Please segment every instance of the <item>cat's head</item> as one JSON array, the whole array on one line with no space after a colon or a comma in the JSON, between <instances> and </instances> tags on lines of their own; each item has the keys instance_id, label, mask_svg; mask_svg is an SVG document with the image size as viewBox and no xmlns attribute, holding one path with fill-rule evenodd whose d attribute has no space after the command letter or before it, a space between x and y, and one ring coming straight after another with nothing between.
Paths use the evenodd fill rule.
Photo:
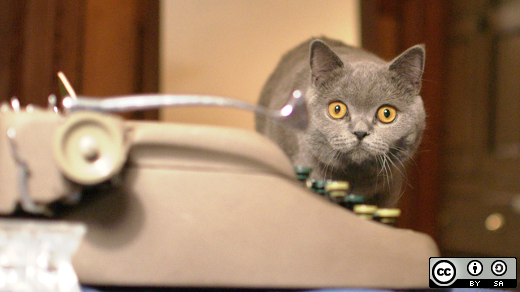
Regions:
<instances>
[{"instance_id":1,"label":"cat's head","mask_svg":"<svg viewBox=\"0 0 520 292\"><path fill-rule=\"evenodd\" d=\"M411 157L420 142L425 125L425 114L422 100L419 94L421 86L421 78L424 66L425 52L423 45L413 46L389 63L363 52L354 53L353 57L341 58L322 41L316 40L311 43L310 52L311 85L307 95L311 119L309 128L306 134L306 139L312 146L315 157L326 165L339 167L346 164L369 165L380 165L384 163L401 163Z\"/></svg>"}]
</instances>

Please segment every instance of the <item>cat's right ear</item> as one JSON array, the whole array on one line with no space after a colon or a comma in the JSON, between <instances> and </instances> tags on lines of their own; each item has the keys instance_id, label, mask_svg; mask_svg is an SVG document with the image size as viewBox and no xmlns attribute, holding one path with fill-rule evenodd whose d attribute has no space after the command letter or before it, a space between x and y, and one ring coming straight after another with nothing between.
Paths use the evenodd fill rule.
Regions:
<instances>
[{"instance_id":1,"label":"cat's right ear","mask_svg":"<svg viewBox=\"0 0 520 292\"><path fill-rule=\"evenodd\" d=\"M344 66L343 62L340 59L323 41L319 40L314 40L310 46L310 64L312 77L312 81L315 83L325 80L330 74L333 71Z\"/></svg>"}]
</instances>

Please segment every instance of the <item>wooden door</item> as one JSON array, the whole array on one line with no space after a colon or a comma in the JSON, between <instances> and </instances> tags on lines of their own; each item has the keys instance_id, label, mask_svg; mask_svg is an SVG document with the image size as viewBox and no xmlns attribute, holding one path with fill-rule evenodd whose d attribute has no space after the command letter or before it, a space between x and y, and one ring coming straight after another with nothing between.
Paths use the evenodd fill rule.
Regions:
<instances>
[{"instance_id":1,"label":"wooden door","mask_svg":"<svg viewBox=\"0 0 520 292\"><path fill-rule=\"evenodd\" d=\"M444 204L439 217L440 234L439 242L445 254L458 255L520 256L520 169L520 81L520 1L453 1L452 12L453 23L450 29L447 63L449 67L447 94L445 147L443 151L444 171L443 199Z\"/></svg>"},{"instance_id":2,"label":"wooden door","mask_svg":"<svg viewBox=\"0 0 520 292\"><path fill-rule=\"evenodd\" d=\"M159 24L159 1L135 0L44 0L1 0L0 5L0 34L2 38L0 53L0 101L7 101L16 95L23 106L30 103L45 107L49 93L58 94L58 83L56 73L61 70L65 73L78 94L98 96L116 95L158 91L158 46ZM128 118L139 118L157 119L157 111L129 113Z\"/></svg>"}]
</instances>

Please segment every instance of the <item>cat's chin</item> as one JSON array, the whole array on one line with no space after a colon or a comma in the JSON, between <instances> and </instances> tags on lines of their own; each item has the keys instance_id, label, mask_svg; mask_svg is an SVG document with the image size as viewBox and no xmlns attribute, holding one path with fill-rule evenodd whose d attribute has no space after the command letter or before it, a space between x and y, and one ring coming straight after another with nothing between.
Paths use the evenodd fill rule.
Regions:
<instances>
[{"instance_id":1,"label":"cat's chin","mask_svg":"<svg viewBox=\"0 0 520 292\"><path fill-rule=\"evenodd\" d=\"M364 150L356 150L358 151L354 151L349 154L350 161L355 164L363 164L369 161L373 160L373 158L371 154Z\"/></svg>"},{"instance_id":2,"label":"cat's chin","mask_svg":"<svg viewBox=\"0 0 520 292\"><path fill-rule=\"evenodd\" d=\"M355 164L360 165L365 164L368 162L372 162L376 159L372 154L367 151L363 149L356 149L346 153L344 157L347 159L350 164Z\"/></svg>"}]
</instances>

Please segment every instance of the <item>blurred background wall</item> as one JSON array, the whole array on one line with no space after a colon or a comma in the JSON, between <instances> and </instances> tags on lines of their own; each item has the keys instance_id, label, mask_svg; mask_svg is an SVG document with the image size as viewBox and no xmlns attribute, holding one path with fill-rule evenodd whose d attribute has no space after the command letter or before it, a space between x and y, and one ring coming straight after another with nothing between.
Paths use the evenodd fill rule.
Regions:
<instances>
[{"instance_id":1,"label":"blurred background wall","mask_svg":"<svg viewBox=\"0 0 520 292\"><path fill-rule=\"evenodd\" d=\"M160 8L160 91L164 93L189 93L210 94L230 97L256 104L262 86L284 52L311 37L325 35L340 39L351 45L360 45L361 37L359 0L290 0L286 1L270 0L254 1L232 0L223 1L219 0L162 0ZM233 109L211 108L168 108L161 110L160 119L166 121L212 124L254 129L253 113Z\"/></svg>"}]
</instances>

